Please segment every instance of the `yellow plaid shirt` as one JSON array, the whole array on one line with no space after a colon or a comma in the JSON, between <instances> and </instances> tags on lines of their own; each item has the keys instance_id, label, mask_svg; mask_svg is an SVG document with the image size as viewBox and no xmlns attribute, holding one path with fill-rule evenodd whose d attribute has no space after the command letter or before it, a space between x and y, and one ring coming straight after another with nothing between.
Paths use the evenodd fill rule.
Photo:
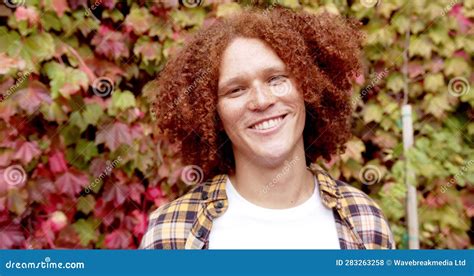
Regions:
<instances>
[{"instance_id":1,"label":"yellow plaid shirt","mask_svg":"<svg viewBox=\"0 0 474 276\"><path fill-rule=\"evenodd\" d=\"M143 238L140 247L144 249L207 249L209 245L209 236L214 219L222 215L227 209L228 203L225 188L227 175L223 174L216 176L209 181L194 187L190 192L170 203L163 205L150 214L148 229ZM325 206L333 210L341 249L395 249L395 245L390 228L378 205L363 192L341 181L335 180L326 172L319 169L311 168L319 183L319 190L322 201Z\"/></svg>"}]
</instances>

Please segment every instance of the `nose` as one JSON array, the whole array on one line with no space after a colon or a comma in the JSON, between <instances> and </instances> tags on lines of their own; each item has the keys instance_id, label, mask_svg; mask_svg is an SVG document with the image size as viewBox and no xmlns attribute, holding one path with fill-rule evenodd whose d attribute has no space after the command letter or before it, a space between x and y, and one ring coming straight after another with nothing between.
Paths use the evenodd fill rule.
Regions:
<instances>
[{"instance_id":1,"label":"nose","mask_svg":"<svg viewBox=\"0 0 474 276\"><path fill-rule=\"evenodd\" d=\"M250 94L251 94L248 106L250 110L254 111L258 111L265 110L269 107L273 105L275 103L276 99L275 95L272 92L269 87L264 85L265 84L256 84L253 89L252 89Z\"/></svg>"}]
</instances>

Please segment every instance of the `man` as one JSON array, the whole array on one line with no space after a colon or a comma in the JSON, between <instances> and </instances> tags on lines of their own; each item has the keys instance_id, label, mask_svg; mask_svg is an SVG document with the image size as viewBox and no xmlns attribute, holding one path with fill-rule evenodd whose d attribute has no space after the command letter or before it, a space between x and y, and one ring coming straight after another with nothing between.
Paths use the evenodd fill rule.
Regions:
<instances>
[{"instance_id":1,"label":"man","mask_svg":"<svg viewBox=\"0 0 474 276\"><path fill-rule=\"evenodd\" d=\"M320 157L327 158L344 150L344 145L350 136L350 117L352 111L350 101L351 80L360 69L360 48L362 37L355 24L329 14L314 15L276 8L267 12L247 10L221 21L200 32L175 56L171 59L159 77L156 107L158 124L171 141L179 143L182 162L199 166L209 181L199 184L184 196L155 210L150 216L149 228L142 241L141 248L179 249L356 249L395 248L391 231L379 208L367 195L343 182L335 180L326 172L312 165Z\"/></svg>"}]
</instances>

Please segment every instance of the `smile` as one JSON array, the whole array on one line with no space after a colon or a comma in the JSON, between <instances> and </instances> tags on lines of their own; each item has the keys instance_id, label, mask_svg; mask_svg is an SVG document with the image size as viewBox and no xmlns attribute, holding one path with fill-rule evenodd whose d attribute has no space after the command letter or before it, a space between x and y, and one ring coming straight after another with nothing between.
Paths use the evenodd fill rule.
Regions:
<instances>
[{"instance_id":1,"label":"smile","mask_svg":"<svg viewBox=\"0 0 474 276\"><path fill-rule=\"evenodd\" d=\"M262 121L260 121L250 126L251 129L262 131L273 129L279 126L287 114L285 114L280 116L266 119Z\"/></svg>"}]
</instances>

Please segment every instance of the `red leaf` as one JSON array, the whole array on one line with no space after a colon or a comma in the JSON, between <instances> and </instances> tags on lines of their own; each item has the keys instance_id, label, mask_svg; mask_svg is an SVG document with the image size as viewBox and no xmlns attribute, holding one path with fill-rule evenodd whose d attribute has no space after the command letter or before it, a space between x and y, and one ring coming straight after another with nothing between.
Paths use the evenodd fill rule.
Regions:
<instances>
[{"instance_id":1,"label":"red leaf","mask_svg":"<svg viewBox=\"0 0 474 276\"><path fill-rule=\"evenodd\" d=\"M112 205L105 202L103 198L99 198L96 202L96 205L94 209L94 216L102 219L102 223L106 226L110 226L114 220L114 209Z\"/></svg>"},{"instance_id":2,"label":"red leaf","mask_svg":"<svg viewBox=\"0 0 474 276\"><path fill-rule=\"evenodd\" d=\"M462 10L463 6L461 4L457 4L453 6L449 13L450 15L455 17L457 21L461 32L463 33L468 32L471 27L472 23L462 12Z\"/></svg>"},{"instance_id":3,"label":"red leaf","mask_svg":"<svg viewBox=\"0 0 474 276\"><path fill-rule=\"evenodd\" d=\"M125 230L120 229L116 229L118 230L115 230L111 233L106 235L105 238L105 243L108 248L128 248L133 245L132 244L132 237L130 233Z\"/></svg>"},{"instance_id":4,"label":"red leaf","mask_svg":"<svg viewBox=\"0 0 474 276\"><path fill-rule=\"evenodd\" d=\"M144 234L147 229L147 214L136 209L132 211L131 216L127 216L124 221L125 221L125 225L126 229L132 230L132 234L133 233L135 237L139 238Z\"/></svg>"},{"instance_id":5,"label":"red leaf","mask_svg":"<svg viewBox=\"0 0 474 276\"><path fill-rule=\"evenodd\" d=\"M47 87L39 81L32 81L27 87L16 92L14 96L16 101L17 101L19 106L29 114L33 113L37 110L41 103L51 104L52 101L49 95Z\"/></svg>"},{"instance_id":6,"label":"red leaf","mask_svg":"<svg viewBox=\"0 0 474 276\"><path fill-rule=\"evenodd\" d=\"M89 179L87 175L81 172L79 172L73 169L70 169L64 173L56 179L55 184L61 193L67 194L73 196L81 191L85 187L89 184Z\"/></svg>"},{"instance_id":7,"label":"red leaf","mask_svg":"<svg viewBox=\"0 0 474 276\"><path fill-rule=\"evenodd\" d=\"M38 157L41 153L40 149L35 141L31 142L23 141L25 142L19 142L18 141L19 145L17 143L17 150L13 155L13 159L18 160L19 160L25 165L29 163L32 159Z\"/></svg>"},{"instance_id":8,"label":"red leaf","mask_svg":"<svg viewBox=\"0 0 474 276\"><path fill-rule=\"evenodd\" d=\"M22 231L20 226L19 225L11 224L6 224L8 225L1 226L0 229L0 248L4 249L11 248L15 246L19 246L24 242L25 238Z\"/></svg>"},{"instance_id":9,"label":"red leaf","mask_svg":"<svg viewBox=\"0 0 474 276\"><path fill-rule=\"evenodd\" d=\"M63 16L65 11L69 10L69 9L68 5L67 0L53 0L52 2L52 6L58 16L61 17Z\"/></svg>"},{"instance_id":10,"label":"red leaf","mask_svg":"<svg viewBox=\"0 0 474 276\"><path fill-rule=\"evenodd\" d=\"M31 200L37 202L42 203L47 199L50 194L55 192L56 188L54 184L51 180L44 178L40 178L35 180L33 185L27 187L30 195Z\"/></svg>"},{"instance_id":11,"label":"red leaf","mask_svg":"<svg viewBox=\"0 0 474 276\"><path fill-rule=\"evenodd\" d=\"M91 43L96 46L95 51L100 54L102 54L107 57L111 59L116 59L122 57L129 57L129 51L127 45L125 44L126 38L122 33L113 30L106 26L101 26L96 34L92 39Z\"/></svg>"},{"instance_id":12,"label":"red leaf","mask_svg":"<svg viewBox=\"0 0 474 276\"><path fill-rule=\"evenodd\" d=\"M144 192L145 190L144 186L140 183L133 183L129 185L130 198L139 204L141 203L141 196Z\"/></svg>"},{"instance_id":13,"label":"red leaf","mask_svg":"<svg viewBox=\"0 0 474 276\"><path fill-rule=\"evenodd\" d=\"M114 206L117 207L124 203L128 194L128 186L120 182L116 183L109 183L111 182L107 183L104 189L103 195L103 199L107 202L114 202Z\"/></svg>"},{"instance_id":14,"label":"red leaf","mask_svg":"<svg viewBox=\"0 0 474 276\"><path fill-rule=\"evenodd\" d=\"M36 10L32 8L23 6L19 6L15 11L15 16L18 21L28 21L28 23L31 27L32 26L37 24L39 20L39 16Z\"/></svg>"},{"instance_id":15,"label":"red leaf","mask_svg":"<svg viewBox=\"0 0 474 276\"><path fill-rule=\"evenodd\" d=\"M120 122L116 122L111 125L109 125L105 128L99 131L96 138L96 144L105 143L110 150L114 151L122 144L132 144L132 139L129 127L125 124Z\"/></svg>"},{"instance_id":16,"label":"red leaf","mask_svg":"<svg viewBox=\"0 0 474 276\"><path fill-rule=\"evenodd\" d=\"M62 151L56 150L50 154L49 159L49 167L51 171L52 172L56 174L57 173L61 173L66 171L67 169L67 164Z\"/></svg>"},{"instance_id":17,"label":"red leaf","mask_svg":"<svg viewBox=\"0 0 474 276\"><path fill-rule=\"evenodd\" d=\"M168 202L168 200L162 191L159 187L148 187L148 188L145 194L145 197L149 200L154 202L156 206L160 206L163 204Z\"/></svg>"}]
</instances>

